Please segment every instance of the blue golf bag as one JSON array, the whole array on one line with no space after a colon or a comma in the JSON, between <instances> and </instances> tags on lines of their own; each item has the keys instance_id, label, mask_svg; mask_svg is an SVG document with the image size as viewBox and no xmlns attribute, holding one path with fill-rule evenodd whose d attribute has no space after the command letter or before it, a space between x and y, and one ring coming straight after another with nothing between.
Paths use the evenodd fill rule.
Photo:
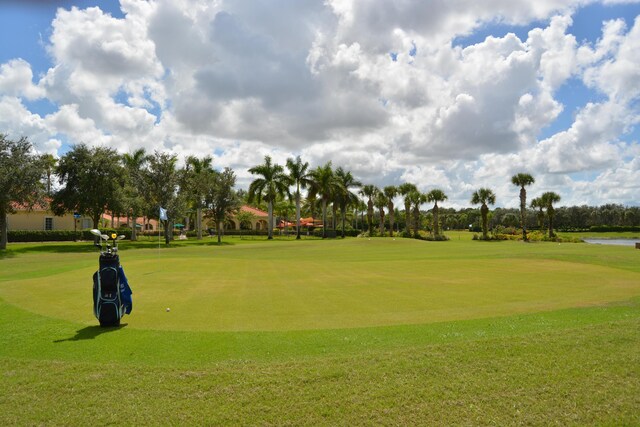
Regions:
<instances>
[{"instance_id":1,"label":"blue golf bag","mask_svg":"<svg viewBox=\"0 0 640 427\"><path fill-rule=\"evenodd\" d=\"M93 278L93 291L94 313L95 317L99 320L101 326L119 326L121 318L126 314L130 313L132 309L132 292L119 260L118 253L101 253L99 260L99 270L94 273Z\"/></svg>"}]
</instances>

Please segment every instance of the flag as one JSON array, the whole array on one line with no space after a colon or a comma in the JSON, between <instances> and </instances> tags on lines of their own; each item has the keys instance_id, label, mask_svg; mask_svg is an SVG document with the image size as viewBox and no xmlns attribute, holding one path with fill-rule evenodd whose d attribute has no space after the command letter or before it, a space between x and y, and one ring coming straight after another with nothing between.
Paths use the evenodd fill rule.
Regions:
<instances>
[{"instance_id":1,"label":"flag","mask_svg":"<svg viewBox=\"0 0 640 427\"><path fill-rule=\"evenodd\" d=\"M167 210L161 207L159 209L159 219L163 221L169 220L168 219L167 214Z\"/></svg>"}]
</instances>

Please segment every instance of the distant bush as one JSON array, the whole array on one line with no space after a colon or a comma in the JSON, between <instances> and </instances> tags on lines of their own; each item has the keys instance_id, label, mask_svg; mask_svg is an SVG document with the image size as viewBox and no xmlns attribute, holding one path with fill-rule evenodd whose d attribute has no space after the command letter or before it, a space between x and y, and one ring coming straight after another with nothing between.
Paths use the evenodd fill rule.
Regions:
<instances>
[{"instance_id":1,"label":"distant bush","mask_svg":"<svg viewBox=\"0 0 640 427\"><path fill-rule=\"evenodd\" d=\"M446 241L450 240L448 236L442 234L436 235L430 234L425 237L425 240L430 241Z\"/></svg>"},{"instance_id":2,"label":"distant bush","mask_svg":"<svg viewBox=\"0 0 640 427\"><path fill-rule=\"evenodd\" d=\"M591 226L589 231L594 232L640 232L640 226L618 226L602 225L597 226Z\"/></svg>"},{"instance_id":3,"label":"distant bush","mask_svg":"<svg viewBox=\"0 0 640 427\"><path fill-rule=\"evenodd\" d=\"M8 231L8 242L39 242L62 241L74 241L78 240L93 241L95 238L88 229L84 230L73 231L67 230L16 230ZM108 228L110 229L100 229L101 233L109 235L113 233L119 235L123 234L128 239L132 238L130 229L117 229L119 230Z\"/></svg>"}]
</instances>

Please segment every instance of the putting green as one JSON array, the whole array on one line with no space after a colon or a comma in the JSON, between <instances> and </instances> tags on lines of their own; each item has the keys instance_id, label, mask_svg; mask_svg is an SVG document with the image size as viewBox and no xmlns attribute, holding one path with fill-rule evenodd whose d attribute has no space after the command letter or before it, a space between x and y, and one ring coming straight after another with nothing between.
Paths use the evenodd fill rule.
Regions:
<instances>
[{"instance_id":1,"label":"putting green","mask_svg":"<svg viewBox=\"0 0 640 427\"><path fill-rule=\"evenodd\" d=\"M124 319L129 328L175 330L230 331L331 329L424 323L501 316L607 303L640 295L640 273L581 261L581 251L593 250L577 244L579 254L566 256L567 260L544 258L545 252L560 250L549 246L507 242L492 246L476 242L427 243L410 240L375 239L371 241L353 239L345 241L269 242L232 246L194 247L160 250L123 251L121 257L134 292L134 312ZM96 254L32 254L2 261L14 271L0 276L0 297L9 303L35 313L89 325L95 323L91 310L91 276L97 264Z\"/></svg>"}]
</instances>

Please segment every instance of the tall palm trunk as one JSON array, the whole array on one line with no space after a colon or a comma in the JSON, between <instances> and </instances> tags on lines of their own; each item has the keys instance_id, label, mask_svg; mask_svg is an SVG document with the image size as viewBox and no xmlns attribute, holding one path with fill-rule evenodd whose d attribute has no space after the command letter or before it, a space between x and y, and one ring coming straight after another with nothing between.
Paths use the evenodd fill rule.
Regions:
<instances>
[{"instance_id":1,"label":"tall palm trunk","mask_svg":"<svg viewBox=\"0 0 640 427\"><path fill-rule=\"evenodd\" d=\"M327 216L327 204L326 200L323 199L322 204L323 225L322 239L326 238L326 232L327 220L326 222Z\"/></svg>"},{"instance_id":2,"label":"tall palm trunk","mask_svg":"<svg viewBox=\"0 0 640 427\"><path fill-rule=\"evenodd\" d=\"M274 239L273 238L273 206L272 201L268 201L268 240Z\"/></svg>"},{"instance_id":3,"label":"tall palm trunk","mask_svg":"<svg viewBox=\"0 0 640 427\"><path fill-rule=\"evenodd\" d=\"M198 206L196 211L196 215L197 239L200 240L203 238L202 235L202 207Z\"/></svg>"},{"instance_id":4,"label":"tall palm trunk","mask_svg":"<svg viewBox=\"0 0 640 427\"><path fill-rule=\"evenodd\" d=\"M335 202L332 205L332 229L335 231L337 227L337 206Z\"/></svg>"},{"instance_id":5,"label":"tall palm trunk","mask_svg":"<svg viewBox=\"0 0 640 427\"><path fill-rule=\"evenodd\" d=\"M137 217L134 215L132 215L132 222L131 239L132 241L136 241L137 239Z\"/></svg>"},{"instance_id":6,"label":"tall palm trunk","mask_svg":"<svg viewBox=\"0 0 640 427\"><path fill-rule=\"evenodd\" d=\"M368 227L368 231L371 235L372 231L373 209L373 203L371 199L370 198L367 204L367 217Z\"/></svg>"},{"instance_id":7,"label":"tall palm trunk","mask_svg":"<svg viewBox=\"0 0 640 427\"><path fill-rule=\"evenodd\" d=\"M300 200L300 192L298 187L296 194L296 240L297 240L301 239L300 230L300 219L301 213L300 215L301 210L300 205L301 201Z\"/></svg>"},{"instance_id":8,"label":"tall palm trunk","mask_svg":"<svg viewBox=\"0 0 640 427\"><path fill-rule=\"evenodd\" d=\"M6 250L7 244L8 235L7 230L7 216L5 207L0 203L0 250Z\"/></svg>"},{"instance_id":9,"label":"tall palm trunk","mask_svg":"<svg viewBox=\"0 0 640 427\"><path fill-rule=\"evenodd\" d=\"M439 235L439 219L438 217L439 209L436 201L434 205L433 211L434 223L434 227L433 225L434 231L434 235L437 236Z\"/></svg>"},{"instance_id":10,"label":"tall palm trunk","mask_svg":"<svg viewBox=\"0 0 640 427\"><path fill-rule=\"evenodd\" d=\"M520 192L520 204L521 224L523 236L523 241L528 241L528 239L526 229L526 191L524 187L525 186L522 186Z\"/></svg>"},{"instance_id":11,"label":"tall palm trunk","mask_svg":"<svg viewBox=\"0 0 640 427\"><path fill-rule=\"evenodd\" d=\"M488 212L489 210L487 205L483 203L481 207L482 225L483 235L483 239L486 240L488 239Z\"/></svg>"},{"instance_id":12,"label":"tall palm trunk","mask_svg":"<svg viewBox=\"0 0 640 427\"><path fill-rule=\"evenodd\" d=\"M414 233L414 237L418 238L419 236L419 229L420 215L419 204L416 204L413 209L413 217Z\"/></svg>"},{"instance_id":13,"label":"tall palm trunk","mask_svg":"<svg viewBox=\"0 0 640 427\"><path fill-rule=\"evenodd\" d=\"M554 237L553 224L554 215L555 213L553 207L549 207L547 210L547 214L549 218L549 237L552 238Z\"/></svg>"},{"instance_id":14,"label":"tall palm trunk","mask_svg":"<svg viewBox=\"0 0 640 427\"><path fill-rule=\"evenodd\" d=\"M390 231L390 237L393 237L394 217L394 208L393 203L390 203L388 207L389 211L388 217L389 215Z\"/></svg>"},{"instance_id":15,"label":"tall palm trunk","mask_svg":"<svg viewBox=\"0 0 640 427\"><path fill-rule=\"evenodd\" d=\"M346 207L347 206L343 205L341 207L341 212L342 230L341 237L344 238L345 238L345 230L346 212Z\"/></svg>"},{"instance_id":16,"label":"tall palm trunk","mask_svg":"<svg viewBox=\"0 0 640 427\"><path fill-rule=\"evenodd\" d=\"M383 208L381 208L379 209L380 213L380 233L381 237L384 237L385 233L384 232L384 223L385 213Z\"/></svg>"},{"instance_id":17,"label":"tall palm trunk","mask_svg":"<svg viewBox=\"0 0 640 427\"><path fill-rule=\"evenodd\" d=\"M411 209L410 202L406 201L405 200L404 206L405 204L405 229L408 235L409 233L410 235L410 213Z\"/></svg>"},{"instance_id":18,"label":"tall palm trunk","mask_svg":"<svg viewBox=\"0 0 640 427\"><path fill-rule=\"evenodd\" d=\"M222 222L218 222L217 227L217 243L221 243L222 229L223 231L224 223Z\"/></svg>"}]
</instances>

